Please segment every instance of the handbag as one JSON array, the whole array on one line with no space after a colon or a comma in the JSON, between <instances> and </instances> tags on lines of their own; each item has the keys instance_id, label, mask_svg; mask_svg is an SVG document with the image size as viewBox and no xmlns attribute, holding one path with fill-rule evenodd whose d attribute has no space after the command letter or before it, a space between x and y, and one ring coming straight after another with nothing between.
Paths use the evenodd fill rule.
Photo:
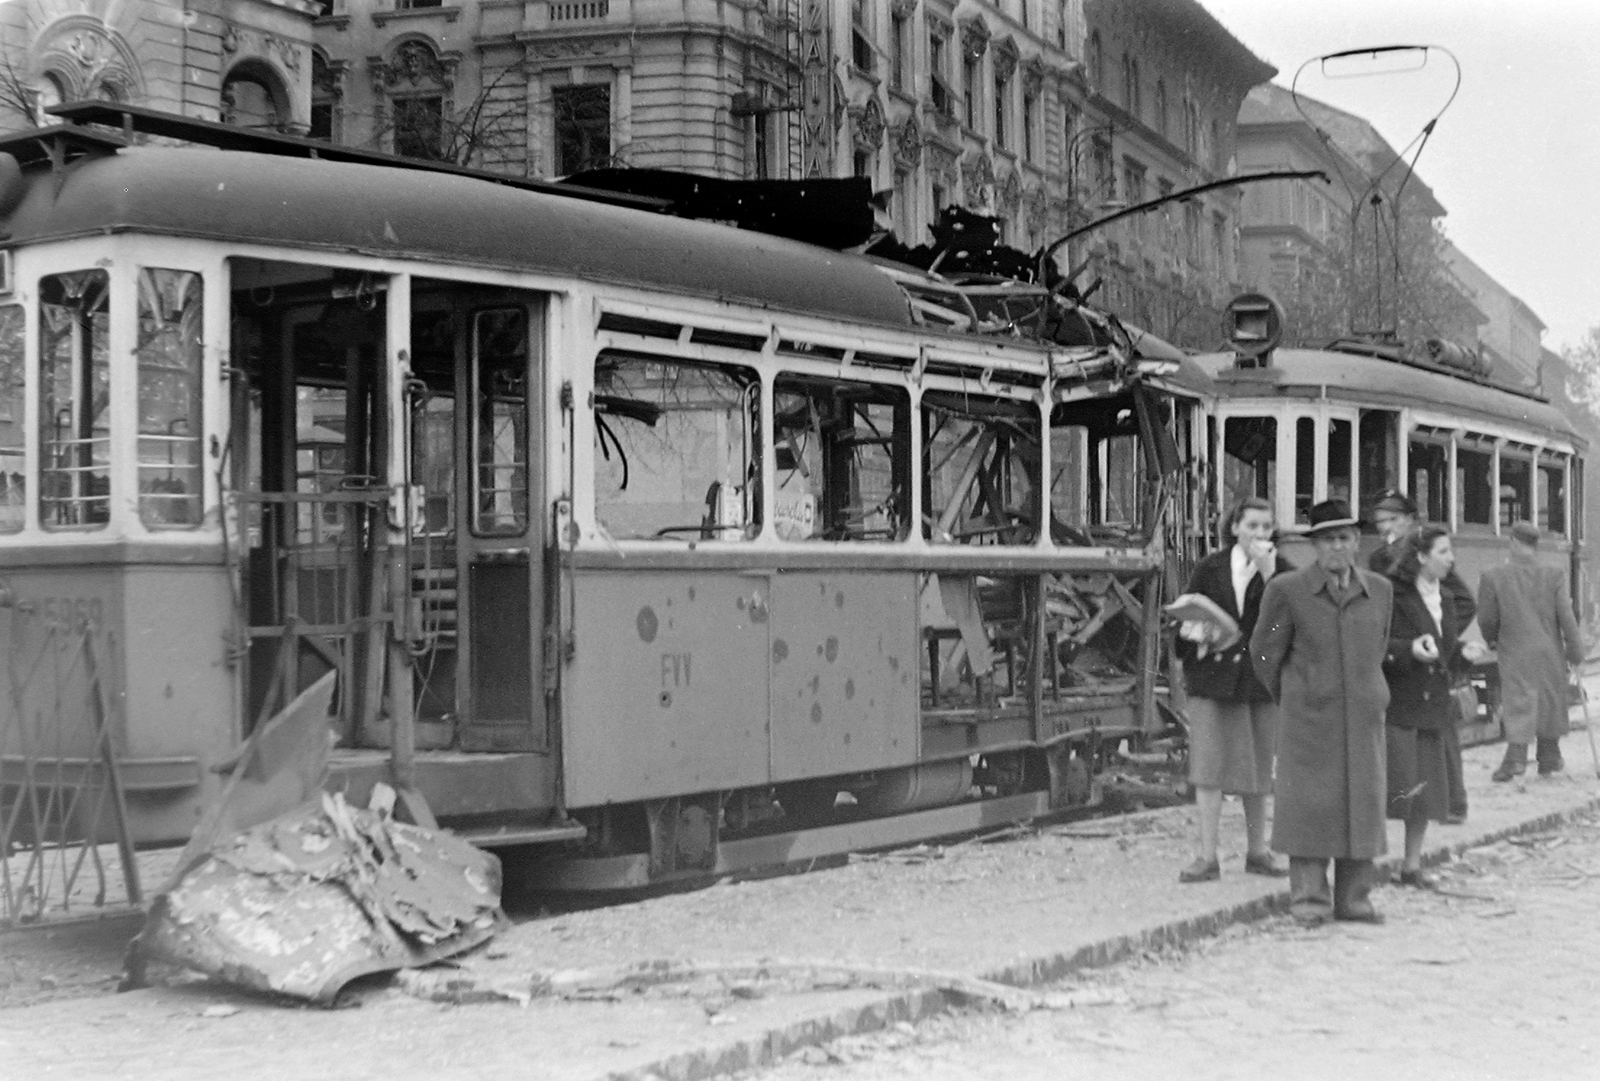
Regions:
<instances>
[{"instance_id":1,"label":"handbag","mask_svg":"<svg viewBox=\"0 0 1600 1081\"><path fill-rule=\"evenodd\" d=\"M1479 703L1476 689L1470 681L1464 681L1451 689L1453 723L1458 727L1478 722Z\"/></svg>"}]
</instances>

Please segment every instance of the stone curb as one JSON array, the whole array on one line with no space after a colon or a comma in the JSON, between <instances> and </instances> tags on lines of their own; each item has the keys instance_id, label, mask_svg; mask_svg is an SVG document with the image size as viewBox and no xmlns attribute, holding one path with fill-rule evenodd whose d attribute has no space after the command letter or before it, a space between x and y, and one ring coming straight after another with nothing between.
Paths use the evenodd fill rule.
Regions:
<instances>
[{"instance_id":1,"label":"stone curb","mask_svg":"<svg viewBox=\"0 0 1600 1081\"><path fill-rule=\"evenodd\" d=\"M727 1073L771 1066L798 1050L851 1035L882 1030L901 1021L912 1022L955 1009L969 1001L962 995L941 990L917 990L892 994L863 1005L799 1019L752 1036L679 1053L642 1067L605 1074L604 1081L699 1081ZM1112 965L1145 952L1184 945L1214 935L1235 924L1248 923L1288 910L1288 887L1269 894L1209 912L1086 945L1068 953L1057 953L1022 961L981 974L978 978L1021 988L1057 981L1076 971ZM1517 836L1541 832L1600 809L1599 796L1575 806L1429 850L1423 861L1430 866L1457 857L1467 850ZM1391 871L1399 862L1393 856L1379 861L1379 866Z\"/></svg>"}]
</instances>

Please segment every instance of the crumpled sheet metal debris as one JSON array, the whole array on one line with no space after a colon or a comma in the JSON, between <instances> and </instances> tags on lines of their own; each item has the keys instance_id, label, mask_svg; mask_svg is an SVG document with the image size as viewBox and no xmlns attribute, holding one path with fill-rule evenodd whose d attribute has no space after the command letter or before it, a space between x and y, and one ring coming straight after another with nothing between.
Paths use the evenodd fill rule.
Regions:
<instances>
[{"instance_id":1,"label":"crumpled sheet metal debris","mask_svg":"<svg viewBox=\"0 0 1600 1081\"><path fill-rule=\"evenodd\" d=\"M500 906L501 873L498 858L448 833L400 823L379 812L351 807L340 795L322 793L319 800L239 834L214 848L154 904L135 946L142 960L172 963L247 988L321 1002L331 1001L349 980L368 973L428 964L484 943L507 924Z\"/></svg>"}]
</instances>

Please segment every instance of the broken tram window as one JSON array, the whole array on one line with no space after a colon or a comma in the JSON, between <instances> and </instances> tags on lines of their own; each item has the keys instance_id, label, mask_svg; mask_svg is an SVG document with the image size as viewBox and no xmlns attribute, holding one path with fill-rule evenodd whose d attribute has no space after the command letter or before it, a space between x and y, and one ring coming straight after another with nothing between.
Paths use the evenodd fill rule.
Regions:
<instances>
[{"instance_id":1,"label":"broken tram window","mask_svg":"<svg viewBox=\"0 0 1600 1081\"><path fill-rule=\"evenodd\" d=\"M907 536L910 507L911 448L909 396L904 389L871 383L784 374L774 384L775 530L783 540L894 541Z\"/></svg>"},{"instance_id":2,"label":"broken tram window","mask_svg":"<svg viewBox=\"0 0 1600 1081\"><path fill-rule=\"evenodd\" d=\"M594 496L596 520L616 539L740 540L753 538L760 530L760 399L758 375L750 369L606 352L597 357L593 401L595 432Z\"/></svg>"},{"instance_id":3,"label":"broken tram window","mask_svg":"<svg viewBox=\"0 0 1600 1081\"><path fill-rule=\"evenodd\" d=\"M1040 417L1036 407L1029 403L943 392L927 392L923 396L925 479L925 535L937 543L984 544L1029 544L1038 536L1041 455Z\"/></svg>"}]
</instances>

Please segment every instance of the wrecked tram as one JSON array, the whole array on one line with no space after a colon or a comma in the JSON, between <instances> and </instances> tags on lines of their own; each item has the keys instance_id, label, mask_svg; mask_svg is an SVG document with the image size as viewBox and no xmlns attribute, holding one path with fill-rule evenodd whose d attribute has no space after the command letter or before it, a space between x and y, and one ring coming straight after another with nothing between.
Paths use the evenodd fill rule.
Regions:
<instances>
[{"instance_id":1,"label":"wrecked tram","mask_svg":"<svg viewBox=\"0 0 1600 1081\"><path fill-rule=\"evenodd\" d=\"M1015 820L1097 800L1096 759L1125 737L1158 730L1159 606L1206 520L1205 493L1183 483L1205 432L1199 369L1075 305L1078 345L984 334L1026 290L1004 284L957 294L934 278L799 243L657 213L639 200L411 167L309 158L304 142L171 119L158 132L242 149L133 147L113 130L70 122L3 140L0 171L4 275L0 325L0 648L10 657L0 772L8 840L31 828L94 829L23 805L41 777L80 778L97 754L61 703L87 701L105 736L134 843L182 843L244 738L298 693L336 672L329 785L360 801L380 779L410 795L409 807L483 845L535 845L539 879L551 887L614 888L771 865ZM68 640L87 642L85 663L60 661Z\"/></svg>"}]
</instances>

